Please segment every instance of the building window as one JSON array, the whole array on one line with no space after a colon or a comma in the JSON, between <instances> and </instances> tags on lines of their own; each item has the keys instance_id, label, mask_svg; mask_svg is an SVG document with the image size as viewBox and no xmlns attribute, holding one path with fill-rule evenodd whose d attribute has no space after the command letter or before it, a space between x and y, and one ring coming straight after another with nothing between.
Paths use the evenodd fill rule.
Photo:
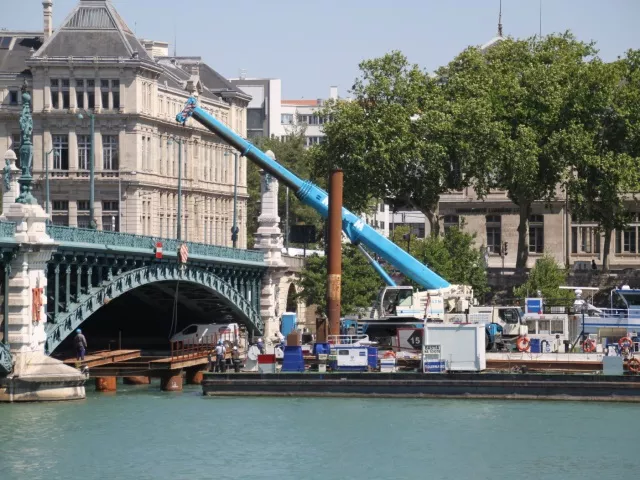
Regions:
<instances>
[{"instance_id":1,"label":"building window","mask_svg":"<svg viewBox=\"0 0 640 480\"><path fill-rule=\"evenodd\" d=\"M18 105L19 96L18 91L19 90L10 90L9 93L9 104L12 105Z\"/></svg>"},{"instance_id":2,"label":"building window","mask_svg":"<svg viewBox=\"0 0 640 480\"><path fill-rule=\"evenodd\" d=\"M119 208L118 201L102 201L102 220L103 230L108 231L120 231L119 224Z\"/></svg>"},{"instance_id":3,"label":"building window","mask_svg":"<svg viewBox=\"0 0 640 480\"><path fill-rule=\"evenodd\" d=\"M54 225L65 226L69 226L69 201L54 200L52 203L52 222Z\"/></svg>"},{"instance_id":4,"label":"building window","mask_svg":"<svg viewBox=\"0 0 640 480\"><path fill-rule=\"evenodd\" d=\"M69 154L68 135L53 135L53 141L54 169L63 170L69 170Z\"/></svg>"},{"instance_id":5,"label":"building window","mask_svg":"<svg viewBox=\"0 0 640 480\"><path fill-rule=\"evenodd\" d=\"M281 124L285 125L289 125L293 124L293 114L281 114Z\"/></svg>"},{"instance_id":6,"label":"building window","mask_svg":"<svg viewBox=\"0 0 640 480\"><path fill-rule=\"evenodd\" d=\"M621 254L635 254L637 251L637 226L631 226L624 230L616 230L616 253Z\"/></svg>"},{"instance_id":7,"label":"building window","mask_svg":"<svg viewBox=\"0 0 640 480\"><path fill-rule=\"evenodd\" d=\"M323 136L309 136L305 138L305 143L307 147L318 144L322 142L324 138Z\"/></svg>"},{"instance_id":8,"label":"building window","mask_svg":"<svg viewBox=\"0 0 640 480\"><path fill-rule=\"evenodd\" d=\"M487 243L488 251L493 254L501 254L501 215L487 215L486 218L486 225Z\"/></svg>"},{"instance_id":9,"label":"building window","mask_svg":"<svg viewBox=\"0 0 640 480\"><path fill-rule=\"evenodd\" d=\"M91 79L87 79L86 81L87 99L87 108L90 109L94 109L95 107L95 80Z\"/></svg>"},{"instance_id":10,"label":"building window","mask_svg":"<svg viewBox=\"0 0 640 480\"><path fill-rule=\"evenodd\" d=\"M425 238L425 227L424 223L408 223L407 226L408 227L411 234L414 235L419 238Z\"/></svg>"},{"instance_id":11,"label":"building window","mask_svg":"<svg viewBox=\"0 0 640 480\"><path fill-rule=\"evenodd\" d=\"M571 250L573 254L600 254L600 238L599 231L596 226L589 226L573 225L571 229Z\"/></svg>"},{"instance_id":12,"label":"building window","mask_svg":"<svg viewBox=\"0 0 640 480\"><path fill-rule=\"evenodd\" d=\"M84 79L76 79L76 104L77 108L84 109L85 107L85 83Z\"/></svg>"},{"instance_id":13,"label":"building window","mask_svg":"<svg viewBox=\"0 0 640 480\"><path fill-rule=\"evenodd\" d=\"M310 115L304 115L298 114L297 117L297 123L300 124L309 124L310 119Z\"/></svg>"},{"instance_id":14,"label":"building window","mask_svg":"<svg viewBox=\"0 0 640 480\"><path fill-rule=\"evenodd\" d=\"M89 162L91 139L90 135L78 135L77 139L78 145L78 170L89 170L90 167Z\"/></svg>"},{"instance_id":15,"label":"building window","mask_svg":"<svg viewBox=\"0 0 640 480\"><path fill-rule=\"evenodd\" d=\"M110 109L109 94L109 80L102 79L101 82L101 93L102 109L106 109L104 110Z\"/></svg>"},{"instance_id":16,"label":"building window","mask_svg":"<svg viewBox=\"0 0 640 480\"><path fill-rule=\"evenodd\" d=\"M68 79L62 79L61 83L62 87L61 89L62 93L62 108L65 109L69 109L70 107L70 93L69 89L70 85L70 80Z\"/></svg>"},{"instance_id":17,"label":"building window","mask_svg":"<svg viewBox=\"0 0 640 480\"><path fill-rule=\"evenodd\" d=\"M458 215L445 215L444 218L444 230L445 236L451 228L459 228L460 224L459 217Z\"/></svg>"},{"instance_id":18,"label":"building window","mask_svg":"<svg viewBox=\"0 0 640 480\"><path fill-rule=\"evenodd\" d=\"M102 139L103 145L103 170L118 170L119 165L118 136L114 135L103 135Z\"/></svg>"},{"instance_id":19,"label":"building window","mask_svg":"<svg viewBox=\"0 0 640 480\"><path fill-rule=\"evenodd\" d=\"M112 80L111 83L111 88L113 103L113 109L119 109L120 107L120 92L119 90L120 84L119 80Z\"/></svg>"},{"instance_id":20,"label":"building window","mask_svg":"<svg viewBox=\"0 0 640 480\"><path fill-rule=\"evenodd\" d=\"M544 253L544 215L531 215L529 219L529 253Z\"/></svg>"},{"instance_id":21,"label":"building window","mask_svg":"<svg viewBox=\"0 0 640 480\"><path fill-rule=\"evenodd\" d=\"M51 79L50 82L51 105L51 109L59 109L59 91L60 83L59 79Z\"/></svg>"},{"instance_id":22,"label":"building window","mask_svg":"<svg viewBox=\"0 0 640 480\"><path fill-rule=\"evenodd\" d=\"M90 224L90 202L87 200L78 200L77 203L77 224L78 228L89 228Z\"/></svg>"}]
</instances>

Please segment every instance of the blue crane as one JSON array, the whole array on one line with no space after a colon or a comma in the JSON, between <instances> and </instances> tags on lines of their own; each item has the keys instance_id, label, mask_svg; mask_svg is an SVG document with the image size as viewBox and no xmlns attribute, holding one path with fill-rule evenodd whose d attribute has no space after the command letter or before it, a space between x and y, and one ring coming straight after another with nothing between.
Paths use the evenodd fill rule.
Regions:
<instances>
[{"instance_id":1,"label":"blue crane","mask_svg":"<svg viewBox=\"0 0 640 480\"><path fill-rule=\"evenodd\" d=\"M196 97L190 97L183 110L176 118L177 122L184 125L190 117L196 120L265 171L290 188L303 203L314 209L324 218L328 218L328 194L310 181L301 179L198 106ZM449 289L450 284L445 280L388 239L373 229L362 219L345 208L342 208L342 229L351 242L359 247L363 245L391 264L401 272L427 290ZM386 283L394 288L395 283L379 264L361 249Z\"/></svg>"}]
</instances>

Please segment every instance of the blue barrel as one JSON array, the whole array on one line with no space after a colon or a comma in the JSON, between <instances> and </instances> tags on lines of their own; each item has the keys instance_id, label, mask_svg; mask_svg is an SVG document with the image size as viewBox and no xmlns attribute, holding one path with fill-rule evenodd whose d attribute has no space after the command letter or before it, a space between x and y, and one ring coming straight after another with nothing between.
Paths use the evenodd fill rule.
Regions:
<instances>
[{"instance_id":1,"label":"blue barrel","mask_svg":"<svg viewBox=\"0 0 640 480\"><path fill-rule=\"evenodd\" d=\"M376 369L378 366L378 348L369 346L368 348L367 346L368 356L368 366L372 369Z\"/></svg>"},{"instance_id":2,"label":"blue barrel","mask_svg":"<svg viewBox=\"0 0 640 480\"><path fill-rule=\"evenodd\" d=\"M328 355L330 352L330 347L328 343L315 343L313 346L313 355L317 355L324 354Z\"/></svg>"},{"instance_id":3,"label":"blue barrel","mask_svg":"<svg viewBox=\"0 0 640 480\"><path fill-rule=\"evenodd\" d=\"M533 338L531 339L530 340L530 352L533 353L541 353L541 340L539 339Z\"/></svg>"},{"instance_id":4,"label":"blue barrel","mask_svg":"<svg viewBox=\"0 0 640 480\"><path fill-rule=\"evenodd\" d=\"M287 312L282 314L281 321L281 332L285 337L294 331L296 324L296 314L294 313Z\"/></svg>"}]
</instances>

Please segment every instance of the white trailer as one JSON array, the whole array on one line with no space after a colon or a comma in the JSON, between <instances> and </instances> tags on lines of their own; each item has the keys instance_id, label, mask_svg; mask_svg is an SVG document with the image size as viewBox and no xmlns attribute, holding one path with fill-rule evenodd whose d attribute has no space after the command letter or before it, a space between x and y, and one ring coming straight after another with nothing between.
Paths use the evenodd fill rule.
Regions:
<instances>
[{"instance_id":1,"label":"white trailer","mask_svg":"<svg viewBox=\"0 0 640 480\"><path fill-rule=\"evenodd\" d=\"M486 370L485 327L481 324L427 324L424 330L424 346L440 346L441 358L446 363L448 371L481 371Z\"/></svg>"}]
</instances>

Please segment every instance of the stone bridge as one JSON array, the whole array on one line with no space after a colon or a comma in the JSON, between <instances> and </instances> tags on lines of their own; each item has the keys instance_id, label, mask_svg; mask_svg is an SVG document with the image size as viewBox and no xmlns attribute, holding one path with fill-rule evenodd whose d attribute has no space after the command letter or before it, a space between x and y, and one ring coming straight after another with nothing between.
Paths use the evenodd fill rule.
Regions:
<instances>
[{"instance_id":1,"label":"stone bridge","mask_svg":"<svg viewBox=\"0 0 640 480\"><path fill-rule=\"evenodd\" d=\"M133 296L148 306L150 316L154 310L166 312L171 302L179 302L194 316L193 323L211 322L218 318L243 324L252 335L264 335L267 342L275 338L281 313L287 309L287 297L295 285L296 273L301 268L300 259L282 257L282 240L277 213L277 181L262 182L262 212L259 218L256 251L240 250L219 246L119 233L48 225L49 217L38 204L15 203L20 189L16 178L5 189L3 197L3 213L0 219L0 279L3 298L0 355L0 401L82 398L84 394L84 377L75 369L65 366L48 356L84 322L112 302L116 303L120 297ZM177 252L183 244L188 248L188 259L184 263ZM162 258L156 258L155 245L162 242Z\"/></svg>"}]
</instances>

